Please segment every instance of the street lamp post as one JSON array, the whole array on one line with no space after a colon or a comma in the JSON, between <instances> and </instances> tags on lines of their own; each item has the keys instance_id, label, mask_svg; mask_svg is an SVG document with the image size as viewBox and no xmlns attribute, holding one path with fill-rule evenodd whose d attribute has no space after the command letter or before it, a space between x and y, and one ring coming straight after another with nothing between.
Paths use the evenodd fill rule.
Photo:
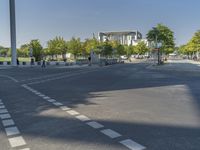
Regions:
<instances>
[{"instance_id":1,"label":"street lamp post","mask_svg":"<svg viewBox=\"0 0 200 150\"><path fill-rule=\"evenodd\" d=\"M157 59L158 63L156 64L160 65L160 47L158 45L158 36L159 32L157 28L156 27L152 28L154 29L155 39L155 47L157 51L157 56L158 56L157 58L158 60Z\"/></svg>"},{"instance_id":2,"label":"street lamp post","mask_svg":"<svg viewBox=\"0 0 200 150\"><path fill-rule=\"evenodd\" d=\"M17 65L17 59L16 44L16 26L15 11L15 0L9 0L10 6L10 31L11 41L11 45L12 61L12 65L15 66Z\"/></svg>"}]
</instances>

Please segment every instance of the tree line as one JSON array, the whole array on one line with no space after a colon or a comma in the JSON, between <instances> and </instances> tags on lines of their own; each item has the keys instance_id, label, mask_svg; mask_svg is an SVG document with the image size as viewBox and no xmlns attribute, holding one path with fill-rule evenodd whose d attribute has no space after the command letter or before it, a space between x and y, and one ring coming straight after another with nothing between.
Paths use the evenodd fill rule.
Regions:
<instances>
[{"instance_id":1,"label":"tree line","mask_svg":"<svg viewBox=\"0 0 200 150\"><path fill-rule=\"evenodd\" d=\"M192 58L193 56L193 58L197 56L200 51L200 30L199 30L195 32L193 36L186 44L182 45L178 48L179 53L186 55L188 55L188 58Z\"/></svg>"},{"instance_id":2,"label":"tree line","mask_svg":"<svg viewBox=\"0 0 200 150\"><path fill-rule=\"evenodd\" d=\"M66 53L72 53L75 59L80 56L85 57L89 56L91 52L91 50L97 54L99 54L104 57L118 57L122 55L127 55L125 56L129 57L134 54L143 55L147 52L150 52L155 49L155 42L162 43L161 49L163 53L168 54L174 51L175 44L174 39L174 33L171 29L166 26L162 24L158 24L157 26L153 28L147 33L146 37L150 45L148 45L143 41L139 41L137 45L133 46L134 45L123 45L121 44L117 41L109 41L101 42L97 39L96 38L86 39L85 41L81 41L80 38L77 38L73 37L69 40L67 41L62 37L58 36L53 39L48 41L47 43L47 47L43 48L39 40L38 39L34 40L31 40L29 43L21 45L21 47L17 49L18 58L19 57L30 57L31 55L36 58L34 60L39 61L43 58L47 56L52 60L56 60L57 56L61 56L64 61L66 60ZM9 56L11 55L10 50L9 48L4 48L0 47L0 55L3 56ZM31 49L32 51L29 50Z\"/></svg>"},{"instance_id":3,"label":"tree line","mask_svg":"<svg viewBox=\"0 0 200 150\"><path fill-rule=\"evenodd\" d=\"M97 38L87 39L83 42L81 42L80 38L71 38L71 40L67 41L62 37L57 36L53 39L48 41L47 43L47 47L45 48L42 47L41 43L38 39L34 40L31 40L30 43L21 45L21 47L17 49L18 58L19 57L30 57L31 55L36 58L34 60L39 61L48 55L51 60L57 60L57 56L62 56L62 58L65 62L66 58L66 53L72 53L75 59L80 56L83 57L87 57L91 54L91 50L97 54L99 54L104 57L118 57L122 55L126 55L129 56L133 54L137 54L141 55L144 54L149 51L149 49L146 44L142 41L137 44L136 46L129 45L122 45L117 41L109 41L101 42L96 39ZM7 56L7 57L11 56L11 53L9 48L5 48L1 47L0 51L0 55L3 56ZM32 50L32 54L31 52L30 50Z\"/></svg>"}]
</instances>

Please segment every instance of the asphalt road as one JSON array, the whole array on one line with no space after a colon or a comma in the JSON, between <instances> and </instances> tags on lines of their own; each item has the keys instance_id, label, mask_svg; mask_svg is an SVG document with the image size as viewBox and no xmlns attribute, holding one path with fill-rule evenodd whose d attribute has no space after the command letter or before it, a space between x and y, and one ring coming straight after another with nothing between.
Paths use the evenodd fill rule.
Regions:
<instances>
[{"instance_id":1,"label":"asphalt road","mask_svg":"<svg viewBox=\"0 0 200 150\"><path fill-rule=\"evenodd\" d=\"M50 68L42 69L38 67L34 68L18 68L0 69L0 150L83 150L143 150L200 150L200 74L191 71L171 70L166 70L161 67L155 69L149 68L149 64L141 63L136 64L128 64L116 65L102 68L96 67L74 68Z\"/></svg>"}]
</instances>

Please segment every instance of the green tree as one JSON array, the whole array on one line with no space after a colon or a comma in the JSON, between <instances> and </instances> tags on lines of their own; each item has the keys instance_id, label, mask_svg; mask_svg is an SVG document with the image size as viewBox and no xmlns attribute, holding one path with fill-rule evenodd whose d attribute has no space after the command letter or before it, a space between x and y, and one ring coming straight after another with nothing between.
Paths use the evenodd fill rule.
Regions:
<instances>
[{"instance_id":1,"label":"green tree","mask_svg":"<svg viewBox=\"0 0 200 150\"><path fill-rule=\"evenodd\" d=\"M195 53L199 51L200 51L200 30L196 32L192 38L187 44L187 48L189 53Z\"/></svg>"},{"instance_id":2,"label":"green tree","mask_svg":"<svg viewBox=\"0 0 200 150\"><path fill-rule=\"evenodd\" d=\"M115 55L119 56L124 55L126 55L126 53L124 45L121 44L117 41L111 41L109 42L112 47L112 48L114 51Z\"/></svg>"},{"instance_id":3,"label":"green tree","mask_svg":"<svg viewBox=\"0 0 200 150\"><path fill-rule=\"evenodd\" d=\"M100 44L98 40L95 38L91 39L86 39L84 43L83 44L83 51L84 55L89 55L92 49L95 53L99 53L99 48Z\"/></svg>"},{"instance_id":4,"label":"green tree","mask_svg":"<svg viewBox=\"0 0 200 150\"><path fill-rule=\"evenodd\" d=\"M106 56L107 57L112 55L113 53L113 49L111 44L107 41L103 43L102 44L102 48L101 55Z\"/></svg>"},{"instance_id":5,"label":"green tree","mask_svg":"<svg viewBox=\"0 0 200 150\"><path fill-rule=\"evenodd\" d=\"M48 54L52 56L52 60L54 56L55 55L62 55L63 60L66 60L66 56L65 58L68 49L67 42L63 39L65 38L60 37L56 37L52 40L48 41L47 46L48 47L48 51L45 50L47 53Z\"/></svg>"},{"instance_id":6,"label":"green tree","mask_svg":"<svg viewBox=\"0 0 200 150\"><path fill-rule=\"evenodd\" d=\"M148 41L152 42L156 42L157 39L157 42L162 43L161 50L163 52L167 54L172 53L174 50L175 45L174 38L174 33L171 29L164 25L160 24L158 24L155 28L151 29L147 34L147 37Z\"/></svg>"},{"instance_id":7,"label":"green tree","mask_svg":"<svg viewBox=\"0 0 200 150\"><path fill-rule=\"evenodd\" d=\"M80 38L74 38L74 37L69 41L68 42L68 46L69 52L73 54L75 58L75 60L77 56L82 54L82 44L80 40Z\"/></svg>"},{"instance_id":8,"label":"green tree","mask_svg":"<svg viewBox=\"0 0 200 150\"><path fill-rule=\"evenodd\" d=\"M30 53L30 45L28 44L22 44L24 45L20 45L22 46L18 49L17 50L18 57L29 57Z\"/></svg>"},{"instance_id":9,"label":"green tree","mask_svg":"<svg viewBox=\"0 0 200 150\"><path fill-rule=\"evenodd\" d=\"M142 41L140 42L135 46L134 51L136 53L142 55L140 54L144 54L149 51L149 49L146 44L146 43Z\"/></svg>"},{"instance_id":10,"label":"green tree","mask_svg":"<svg viewBox=\"0 0 200 150\"><path fill-rule=\"evenodd\" d=\"M42 53L43 47L41 45L39 40L32 40L29 45L30 45L30 48L34 51L32 52L34 57L35 57L35 61L40 61L42 57Z\"/></svg>"}]
</instances>

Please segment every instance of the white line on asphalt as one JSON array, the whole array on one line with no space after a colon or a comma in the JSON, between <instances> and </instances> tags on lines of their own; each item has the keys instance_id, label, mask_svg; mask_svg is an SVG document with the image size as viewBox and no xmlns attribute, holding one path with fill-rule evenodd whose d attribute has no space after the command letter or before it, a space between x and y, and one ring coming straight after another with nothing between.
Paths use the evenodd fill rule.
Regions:
<instances>
[{"instance_id":1,"label":"white line on asphalt","mask_svg":"<svg viewBox=\"0 0 200 150\"><path fill-rule=\"evenodd\" d=\"M15 82L20 82L18 80L10 76L6 75L0 75L0 77L5 77L10 79L14 81Z\"/></svg>"},{"instance_id":2,"label":"white line on asphalt","mask_svg":"<svg viewBox=\"0 0 200 150\"><path fill-rule=\"evenodd\" d=\"M7 136L15 135L20 134L20 133L17 127L7 127L9 128L5 128L5 129Z\"/></svg>"},{"instance_id":3,"label":"white line on asphalt","mask_svg":"<svg viewBox=\"0 0 200 150\"><path fill-rule=\"evenodd\" d=\"M53 104L56 106L62 106L63 104L59 102L54 102Z\"/></svg>"},{"instance_id":4,"label":"white line on asphalt","mask_svg":"<svg viewBox=\"0 0 200 150\"><path fill-rule=\"evenodd\" d=\"M85 123L95 129L103 128L104 126L101 124L97 122L93 121Z\"/></svg>"},{"instance_id":5,"label":"white line on asphalt","mask_svg":"<svg viewBox=\"0 0 200 150\"><path fill-rule=\"evenodd\" d=\"M4 109L6 107L4 105L0 105L0 109Z\"/></svg>"},{"instance_id":6,"label":"white line on asphalt","mask_svg":"<svg viewBox=\"0 0 200 150\"><path fill-rule=\"evenodd\" d=\"M35 92L36 95L40 95L42 93L38 92Z\"/></svg>"},{"instance_id":7,"label":"white line on asphalt","mask_svg":"<svg viewBox=\"0 0 200 150\"><path fill-rule=\"evenodd\" d=\"M37 96L44 97L46 96L42 94L41 94Z\"/></svg>"},{"instance_id":8,"label":"white line on asphalt","mask_svg":"<svg viewBox=\"0 0 200 150\"><path fill-rule=\"evenodd\" d=\"M26 143L22 136L17 136L19 137L10 138L8 139L10 143L11 147L16 147L26 145Z\"/></svg>"},{"instance_id":9,"label":"white line on asphalt","mask_svg":"<svg viewBox=\"0 0 200 150\"><path fill-rule=\"evenodd\" d=\"M50 97L46 96L42 98L46 100L48 99L52 99Z\"/></svg>"},{"instance_id":10,"label":"white line on asphalt","mask_svg":"<svg viewBox=\"0 0 200 150\"><path fill-rule=\"evenodd\" d=\"M3 119L7 119L11 118L10 114L0 114L0 118Z\"/></svg>"},{"instance_id":11,"label":"white line on asphalt","mask_svg":"<svg viewBox=\"0 0 200 150\"><path fill-rule=\"evenodd\" d=\"M3 105L2 101L1 103L0 101L0 105Z\"/></svg>"},{"instance_id":12,"label":"white line on asphalt","mask_svg":"<svg viewBox=\"0 0 200 150\"><path fill-rule=\"evenodd\" d=\"M19 149L22 150L30 150L30 148L25 148L23 149Z\"/></svg>"},{"instance_id":13,"label":"white line on asphalt","mask_svg":"<svg viewBox=\"0 0 200 150\"><path fill-rule=\"evenodd\" d=\"M147 147L145 147L137 143L130 139L125 139L127 140L120 141L119 143L123 144L123 145L132 150L143 150Z\"/></svg>"},{"instance_id":14,"label":"white line on asphalt","mask_svg":"<svg viewBox=\"0 0 200 150\"><path fill-rule=\"evenodd\" d=\"M86 121L90 121L91 119L84 115L78 115L80 116L76 116L76 118L84 122Z\"/></svg>"},{"instance_id":15,"label":"white line on asphalt","mask_svg":"<svg viewBox=\"0 0 200 150\"><path fill-rule=\"evenodd\" d=\"M116 138L121 136L122 135L117 132L113 130L109 129L103 129L105 130L101 130L101 134L102 133L110 137L111 138Z\"/></svg>"},{"instance_id":16,"label":"white line on asphalt","mask_svg":"<svg viewBox=\"0 0 200 150\"><path fill-rule=\"evenodd\" d=\"M78 112L73 110L68 110L70 111L65 111L71 115L79 115L79 113Z\"/></svg>"},{"instance_id":17,"label":"white line on asphalt","mask_svg":"<svg viewBox=\"0 0 200 150\"><path fill-rule=\"evenodd\" d=\"M2 120L2 123L4 127L14 125L15 124L13 120L11 119L7 119L9 120Z\"/></svg>"},{"instance_id":18,"label":"white line on asphalt","mask_svg":"<svg viewBox=\"0 0 200 150\"><path fill-rule=\"evenodd\" d=\"M90 70L88 71L84 71L76 72L76 73L63 76L59 76L57 77L44 80L40 81L33 82L27 83L27 85L31 85L36 84L45 83L45 82L57 80L69 77L75 77L75 76L87 73L95 71L96 70Z\"/></svg>"},{"instance_id":19,"label":"white line on asphalt","mask_svg":"<svg viewBox=\"0 0 200 150\"><path fill-rule=\"evenodd\" d=\"M56 100L54 99L49 99L46 101L53 103L51 102L56 102Z\"/></svg>"},{"instance_id":20,"label":"white line on asphalt","mask_svg":"<svg viewBox=\"0 0 200 150\"><path fill-rule=\"evenodd\" d=\"M8 113L7 109L0 109L0 114L4 113Z\"/></svg>"},{"instance_id":21,"label":"white line on asphalt","mask_svg":"<svg viewBox=\"0 0 200 150\"><path fill-rule=\"evenodd\" d=\"M60 109L63 109L61 110L65 111L72 109L66 106L61 106Z\"/></svg>"}]
</instances>

